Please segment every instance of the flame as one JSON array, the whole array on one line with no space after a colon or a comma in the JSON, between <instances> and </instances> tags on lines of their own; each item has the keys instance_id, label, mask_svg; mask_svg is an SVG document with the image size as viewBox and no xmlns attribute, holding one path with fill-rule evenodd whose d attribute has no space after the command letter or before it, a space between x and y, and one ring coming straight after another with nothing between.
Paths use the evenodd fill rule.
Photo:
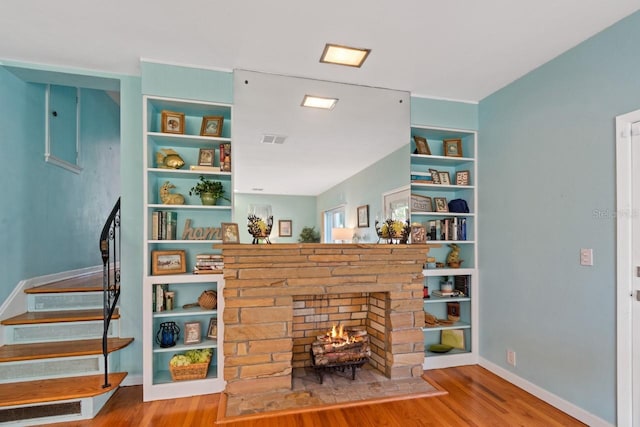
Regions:
<instances>
[{"instance_id":1,"label":"flame","mask_svg":"<svg viewBox=\"0 0 640 427\"><path fill-rule=\"evenodd\" d=\"M340 323L337 329L335 323L332 327L331 331L326 334L331 338L331 340L333 347L341 347L345 345L349 344L355 341L355 338L350 337L348 333L344 331L344 326Z\"/></svg>"}]
</instances>

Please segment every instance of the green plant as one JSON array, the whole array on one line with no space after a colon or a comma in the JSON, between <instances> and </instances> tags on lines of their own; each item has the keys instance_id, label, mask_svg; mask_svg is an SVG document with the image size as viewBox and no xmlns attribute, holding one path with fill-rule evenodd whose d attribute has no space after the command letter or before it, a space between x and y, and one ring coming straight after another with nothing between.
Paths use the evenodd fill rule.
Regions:
<instances>
[{"instance_id":1,"label":"green plant","mask_svg":"<svg viewBox=\"0 0 640 427\"><path fill-rule=\"evenodd\" d=\"M320 242L320 235L318 231L315 231L314 227L304 227L301 231L298 241L298 242L305 243L316 243Z\"/></svg>"},{"instance_id":2,"label":"green plant","mask_svg":"<svg viewBox=\"0 0 640 427\"><path fill-rule=\"evenodd\" d=\"M202 175L200 175L200 179L198 183L189 190L189 195L201 195L204 193L210 193L216 199L221 199L230 200L224 196L225 192L222 182L210 180L206 178Z\"/></svg>"}]
</instances>

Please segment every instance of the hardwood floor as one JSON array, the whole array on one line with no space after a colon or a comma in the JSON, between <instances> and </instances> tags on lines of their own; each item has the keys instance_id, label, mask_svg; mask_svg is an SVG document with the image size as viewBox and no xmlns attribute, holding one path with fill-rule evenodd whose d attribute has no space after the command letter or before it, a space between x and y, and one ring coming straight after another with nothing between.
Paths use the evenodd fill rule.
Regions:
<instances>
[{"instance_id":1,"label":"hardwood floor","mask_svg":"<svg viewBox=\"0 0 640 427\"><path fill-rule=\"evenodd\" d=\"M493 427L532 426L585 426L580 422L478 366L460 367L427 371L427 376L448 392L445 396L414 399L391 402L268 417L235 422L225 422L220 426L233 427L370 426L408 427L413 426L489 426ZM79 422L50 424L51 427L103 427L124 426L185 427L214 426L217 414L220 395L216 394L187 398L143 403L141 386L120 388L94 420Z\"/></svg>"}]
</instances>

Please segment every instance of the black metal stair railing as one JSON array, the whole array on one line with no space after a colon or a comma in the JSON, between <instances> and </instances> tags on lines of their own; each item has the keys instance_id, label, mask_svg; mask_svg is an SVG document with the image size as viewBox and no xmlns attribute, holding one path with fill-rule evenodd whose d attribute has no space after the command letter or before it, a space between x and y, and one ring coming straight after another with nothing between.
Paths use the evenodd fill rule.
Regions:
<instances>
[{"instance_id":1,"label":"black metal stair railing","mask_svg":"<svg viewBox=\"0 0 640 427\"><path fill-rule=\"evenodd\" d=\"M103 325L102 348L104 360L104 381L103 388L111 387L108 378L108 334L110 323L120 295L120 263L121 249L120 216L120 197L113 208L108 218L105 223L100 236L100 247L103 263Z\"/></svg>"}]
</instances>

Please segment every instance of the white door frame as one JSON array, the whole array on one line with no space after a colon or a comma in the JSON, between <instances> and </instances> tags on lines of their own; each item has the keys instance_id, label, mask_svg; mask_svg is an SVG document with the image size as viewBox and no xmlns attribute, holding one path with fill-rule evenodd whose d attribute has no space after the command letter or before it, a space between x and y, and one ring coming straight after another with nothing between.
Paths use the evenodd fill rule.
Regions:
<instances>
[{"instance_id":1,"label":"white door frame","mask_svg":"<svg viewBox=\"0 0 640 427\"><path fill-rule=\"evenodd\" d=\"M616 275L617 285L616 299L617 313L617 425L631 426L633 422L633 383L632 379L633 371L632 311L633 269L632 222L634 217L632 192L633 188L632 183L633 160L631 146L631 124L640 121L640 109L620 116L616 117L616 216L617 240L616 247L617 271Z\"/></svg>"}]
</instances>

